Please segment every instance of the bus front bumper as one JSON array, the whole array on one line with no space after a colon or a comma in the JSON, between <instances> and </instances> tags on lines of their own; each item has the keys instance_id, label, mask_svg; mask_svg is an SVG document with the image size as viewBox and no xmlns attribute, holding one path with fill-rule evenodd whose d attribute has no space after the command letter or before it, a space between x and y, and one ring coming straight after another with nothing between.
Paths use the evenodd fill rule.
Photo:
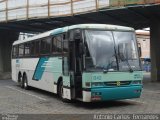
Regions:
<instances>
[{"instance_id":1,"label":"bus front bumper","mask_svg":"<svg viewBox=\"0 0 160 120\"><path fill-rule=\"evenodd\" d=\"M86 102L102 101L117 100L128 99L135 98L139 98L141 94L142 89L142 85L137 85L137 86L121 87L104 88L92 88L91 91L83 91L83 101Z\"/></svg>"}]
</instances>

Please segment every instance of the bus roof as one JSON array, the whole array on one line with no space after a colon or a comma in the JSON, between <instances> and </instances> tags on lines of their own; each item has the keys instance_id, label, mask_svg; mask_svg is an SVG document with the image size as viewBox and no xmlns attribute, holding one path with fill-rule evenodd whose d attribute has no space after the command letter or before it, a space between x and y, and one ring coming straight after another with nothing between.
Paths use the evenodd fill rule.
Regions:
<instances>
[{"instance_id":1,"label":"bus roof","mask_svg":"<svg viewBox=\"0 0 160 120\"><path fill-rule=\"evenodd\" d=\"M129 27L118 26L116 25L100 24L79 24L77 25L68 26L60 28L58 28L53 30L47 31L49 32L42 33L26 39L22 40L18 40L13 43L13 45L14 45L30 41L42 38L47 37L51 35L54 35L66 32L69 30L76 29L76 28L85 29L95 29L110 30L125 31L134 31L134 29Z\"/></svg>"}]
</instances>

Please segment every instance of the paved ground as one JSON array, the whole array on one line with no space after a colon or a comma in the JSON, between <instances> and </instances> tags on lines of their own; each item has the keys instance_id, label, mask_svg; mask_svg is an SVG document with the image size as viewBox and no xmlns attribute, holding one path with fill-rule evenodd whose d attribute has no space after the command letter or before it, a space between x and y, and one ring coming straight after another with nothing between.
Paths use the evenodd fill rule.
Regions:
<instances>
[{"instance_id":1,"label":"paved ground","mask_svg":"<svg viewBox=\"0 0 160 120\"><path fill-rule=\"evenodd\" d=\"M58 99L58 97L54 94L43 91L37 89L33 89L28 91L21 89L17 84L10 80L0 80L0 113L7 114L5 113L16 114L97 114L102 113L100 114L117 113L160 113L160 83L153 83L145 81L144 88L141 98L137 99L127 100L98 103L94 103L88 104L80 102L70 103L64 103ZM148 80L149 74L145 75L145 80Z\"/></svg>"}]
</instances>

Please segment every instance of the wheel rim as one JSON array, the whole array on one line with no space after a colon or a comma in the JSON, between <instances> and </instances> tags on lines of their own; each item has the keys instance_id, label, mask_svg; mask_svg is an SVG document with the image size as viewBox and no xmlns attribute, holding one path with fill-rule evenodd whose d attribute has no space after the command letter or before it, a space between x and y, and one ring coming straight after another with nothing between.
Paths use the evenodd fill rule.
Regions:
<instances>
[{"instance_id":1,"label":"wheel rim","mask_svg":"<svg viewBox=\"0 0 160 120\"><path fill-rule=\"evenodd\" d=\"M22 85L22 77L19 77L19 84Z\"/></svg>"},{"instance_id":2,"label":"wheel rim","mask_svg":"<svg viewBox=\"0 0 160 120\"><path fill-rule=\"evenodd\" d=\"M20 78L20 84L22 88L23 86L23 80L21 76Z\"/></svg>"},{"instance_id":3,"label":"wheel rim","mask_svg":"<svg viewBox=\"0 0 160 120\"><path fill-rule=\"evenodd\" d=\"M24 83L24 87L27 88L28 84L27 86L27 81L25 76Z\"/></svg>"},{"instance_id":4,"label":"wheel rim","mask_svg":"<svg viewBox=\"0 0 160 120\"><path fill-rule=\"evenodd\" d=\"M25 80L24 86L26 89L27 85L27 84Z\"/></svg>"}]
</instances>

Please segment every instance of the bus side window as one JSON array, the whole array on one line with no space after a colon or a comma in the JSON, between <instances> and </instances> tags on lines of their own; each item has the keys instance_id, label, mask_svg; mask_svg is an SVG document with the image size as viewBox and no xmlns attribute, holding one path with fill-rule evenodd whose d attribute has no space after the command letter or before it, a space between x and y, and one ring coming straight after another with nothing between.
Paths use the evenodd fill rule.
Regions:
<instances>
[{"instance_id":1,"label":"bus side window","mask_svg":"<svg viewBox=\"0 0 160 120\"><path fill-rule=\"evenodd\" d=\"M18 48L20 49L18 50L19 52L18 56L21 57L23 57L24 53L24 44L20 44Z\"/></svg>"},{"instance_id":2,"label":"bus side window","mask_svg":"<svg viewBox=\"0 0 160 120\"><path fill-rule=\"evenodd\" d=\"M35 56L35 41L33 41L32 43L31 41L30 48L30 52L31 56Z\"/></svg>"},{"instance_id":3,"label":"bus side window","mask_svg":"<svg viewBox=\"0 0 160 120\"><path fill-rule=\"evenodd\" d=\"M40 45L40 41L36 41L35 44L35 55L38 56L39 55Z\"/></svg>"},{"instance_id":4,"label":"bus side window","mask_svg":"<svg viewBox=\"0 0 160 120\"><path fill-rule=\"evenodd\" d=\"M63 41L63 53L68 53L69 49L68 44L68 40L64 40L66 41Z\"/></svg>"},{"instance_id":5,"label":"bus side window","mask_svg":"<svg viewBox=\"0 0 160 120\"><path fill-rule=\"evenodd\" d=\"M63 53L68 53L69 50L68 41L66 37L66 34L64 34L63 37Z\"/></svg>"},{"instance_id":6,"label":"bus side window","mask_svg":"<svg viewBox=\"0 0 160 120\"><path fill-rule=\"evenodd\" d=\"M62 54L62 36L60 34L59 36L55 36L52 40L52 53L55 54Z\"/></svg>"},{"instance_id":7,"label":"bus side window","mask_svg":"<svg viewBox=\"0 0 160 120\"><path fill-rule=\"evenodd\" d=\"M25 43L25 52L24 50L25 56L29 56L30 54L30 43Z\"/></svg>"},{"instance_id":8,"label":"bus side window","mask_svg":"<svg viewBox=\"0 0 160 120\"><path fill-rule=\"evenodd\" d=\"M17 57L18 53L18 46L13 46L12 57L15 58Z\"/></svg>"},{"instance_id":9,"label":"bus side window","mask_svg":"<svg viewBox=\"0 0 160 120\"><path fill-rule=\"evenodd\" d=\"M40 52L42 55L46 54L44 55L49 54L50 54L51 43L51 39L49 38L45 38L41 40L41 45Z\"/></svg>"}]
</instances>

